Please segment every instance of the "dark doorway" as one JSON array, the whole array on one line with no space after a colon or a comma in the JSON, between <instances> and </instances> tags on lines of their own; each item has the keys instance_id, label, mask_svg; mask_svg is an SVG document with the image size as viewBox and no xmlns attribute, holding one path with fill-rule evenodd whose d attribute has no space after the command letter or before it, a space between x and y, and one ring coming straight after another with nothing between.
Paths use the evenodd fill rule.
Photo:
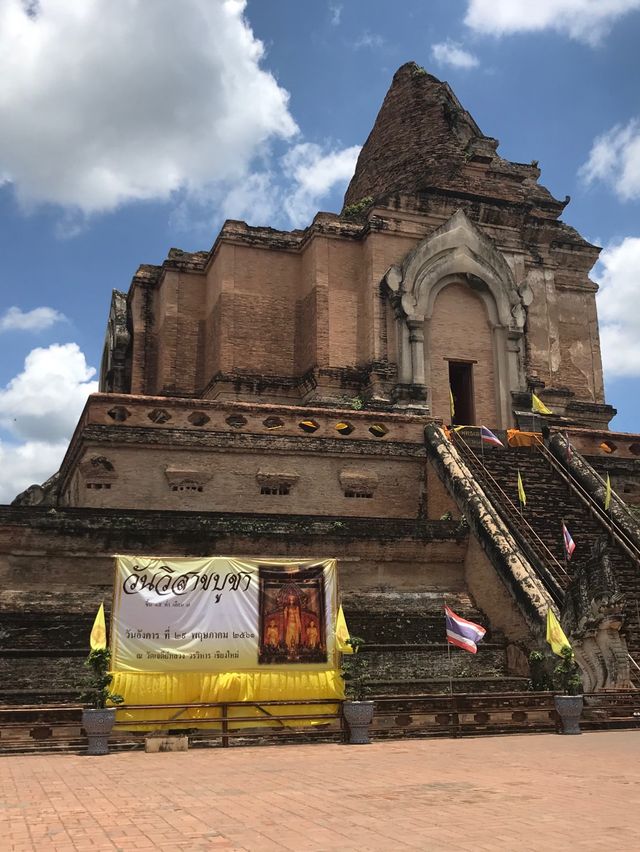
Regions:
<instances>
[{"instance_id":1,"label":"dark doorway","mask_svg":"<svg viewBox=\"0 0 640 852\"><path fill-rule=\"evenodd\" d=\"M454 406L454 413L452 420L452 425L473 425L475 421L475 411L473 395L473 364L469 362L463 362L449 361L449 384L453 398Z\"/></svg>"}]
</instances>

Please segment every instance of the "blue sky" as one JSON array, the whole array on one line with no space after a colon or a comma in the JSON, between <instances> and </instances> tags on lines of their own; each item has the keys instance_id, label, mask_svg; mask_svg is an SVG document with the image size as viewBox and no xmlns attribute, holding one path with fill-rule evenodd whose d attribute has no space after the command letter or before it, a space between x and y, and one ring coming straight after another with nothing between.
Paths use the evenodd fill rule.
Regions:
<instances>
[{"instance_id":1,"label":"blue sky","mask_svg":"<svg viewBox=\"0 0 640 852\"><path fill-rule=\"evenodd\" d=\"M161 263L171 245L188 250L208 249L226 216L283 228L304 227L317 209L338 210L360 146L365 140L396 68L411 59L448 82L485 133L499 138L502 156L521 162L539 160L543 182L558 198L572 197L563 219L606 250L592 276L603 285L599 299L605 355L607 400L620 410L612 428L640 432L640 215L640 0L405 0L400 4L369 0L299 2L295 0L153 0L38 0L0 0L0 344L0 502L55 471L99 364L111 288L126 290L139 263Z\"/></svg>"}]
</instances>

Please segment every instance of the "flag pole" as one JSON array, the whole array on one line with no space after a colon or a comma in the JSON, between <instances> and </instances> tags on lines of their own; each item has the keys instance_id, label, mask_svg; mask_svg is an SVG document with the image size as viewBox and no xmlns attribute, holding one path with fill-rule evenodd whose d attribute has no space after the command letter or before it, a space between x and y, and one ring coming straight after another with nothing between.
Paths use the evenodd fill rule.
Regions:
<instances>
[{"instance_id":1,"label":"flag pole","mask_svg":"<svg viewBox=\"0 0 640 852\"><path fill-rule=\"evenodd\" d=\"M482 425L480 428L481 454L481 461L483 469L484 469L485 465L484 460L484 442L482 432Z\"/></svg>"},{"instance_id":2,"label":"flag pole","mask_svg":"<svg viewBox=\"0 0 640 852\"><path fill-rule=\"evenodd\" d=\"M450 695L453 696L452 675L451 647L446 631L446 605L446 594L443 594L443 601L445 609L445 637L447 645L448 653L448 663L449 677Z\"/></svg>"}]
</instances>

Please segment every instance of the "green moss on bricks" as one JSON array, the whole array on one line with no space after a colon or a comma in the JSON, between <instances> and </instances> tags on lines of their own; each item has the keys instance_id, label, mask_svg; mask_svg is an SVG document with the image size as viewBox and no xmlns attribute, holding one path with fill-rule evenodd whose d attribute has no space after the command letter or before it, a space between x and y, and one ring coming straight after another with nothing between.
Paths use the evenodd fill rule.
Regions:
<instances>
[{"instance_id":1,"label":"green moss on bricks","mask_svg":"<svg viewBox=\"0 0 640 852\"><path fill-rule=\"evenodd\" d=\"M341 215L345 218L356 218L360 217L365 213L367 209L373 205L373 198L370 196L366 196L358 201L347 206L343 210Z\"/></svg>"}]
</instances>

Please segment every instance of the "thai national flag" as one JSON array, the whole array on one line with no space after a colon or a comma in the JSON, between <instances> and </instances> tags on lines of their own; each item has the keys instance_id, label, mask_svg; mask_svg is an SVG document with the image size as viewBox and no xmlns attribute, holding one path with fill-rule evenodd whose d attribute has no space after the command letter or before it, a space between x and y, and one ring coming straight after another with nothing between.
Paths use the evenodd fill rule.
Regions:
<instances>
[{"instance_id":1,"label":"thai national flag","mask_svg":"<svg viewBox=\"0 0 640 852\"><path fill-rule=\"evenodd\" d=\"M504 447L503 443L485 426L480 426L480 436L482 441L494 445L501 447Z\"/></svg>"},{"instance_id":2,"label":"thai national flag","mask_svg":"<svg viewBox=\"0 0 640 852\"><path fill-rule=\"evenodd\" d=\"M562 528L565 551L567 560L570 560L576 546L565 524L563 522Z\"/></svg>"},{"instance_id":3,"label":"thai national flag","mask_svg":"<svg viewBox=\"0 0 640 852\"><path fill-rule=\"evenodd\" d=\"M445 604L445 615L447 640L449 643L475 654L477 651L477 643L482 640L486 632L485 628L461 617L457 615Z\"/></svg>"}]
</instances>

